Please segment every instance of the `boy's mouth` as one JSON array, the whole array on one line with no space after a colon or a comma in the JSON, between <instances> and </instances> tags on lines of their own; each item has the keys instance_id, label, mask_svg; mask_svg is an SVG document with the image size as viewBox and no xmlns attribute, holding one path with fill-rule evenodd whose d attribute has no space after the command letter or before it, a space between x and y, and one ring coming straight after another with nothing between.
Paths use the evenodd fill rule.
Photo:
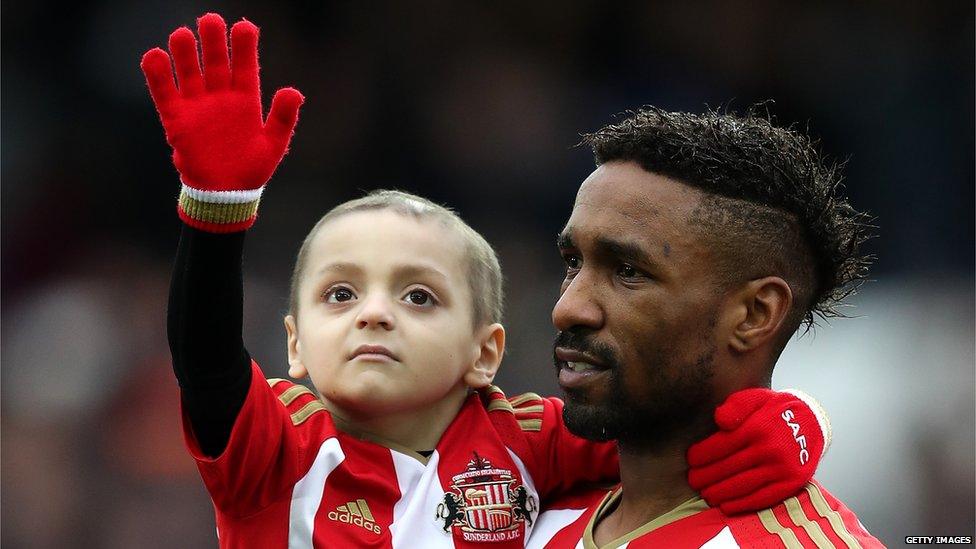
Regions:
<instances>
[{"instance_id":1,"label":"boy's mouth","mask_svg":"<svg viewBox=\"0 0 976 549\"><path fill-rule=\"evenodd\" d=\"M399 361L399 358L388 349L382 345L370 344L365 344L356 348L349 357L349 360L357 359L376 361Z\"/></svg>"}]
</instances>

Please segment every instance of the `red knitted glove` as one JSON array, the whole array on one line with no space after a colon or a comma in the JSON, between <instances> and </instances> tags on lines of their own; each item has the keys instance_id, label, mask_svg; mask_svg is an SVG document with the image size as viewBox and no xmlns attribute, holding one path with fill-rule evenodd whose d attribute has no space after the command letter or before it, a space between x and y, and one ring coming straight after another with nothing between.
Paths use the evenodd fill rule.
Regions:
<instances>
[{"instance_id":1,"label":"red knitted glove","mask_svg":"<svg viewBox=\"0 0 976 549\"><path fill-rule=\"evenodd\" d=\"M689 466L688 483L711 506L718 506L727 515L771 507L796 494L812 477L830 442L831 433L826 414L815 399L799 391L791 390L779 392L761 388L752 388L733 393L715 412L715 421L719 428L718 432L690 447L687 456Z\"/></svg>"},{"instance_id":2,"label":"red knitted glove","mask_svg":"<svg viewBox=\"0 0 976 549\"><path fill-rule=\"evenodd\" d=\"M266 121L262 120L262 112L257 47L259 30L255 25L245 20L235 23L230 31L233 59L229 60L226 25L220 15L209 13L198 19L198 31L202 44L203 73L198 59L196 38L188 28L182 27L170 34L169 43L179 84L177 89L169 55L158 47L144 53L141 66L165 131L167 141L173 149L173 161L184 185L178 203L179 216L188 225L210 232L232 232L246 229L254 223L261 193L286 152L304 97L294 88L281 88L275 95Z\"/></svg>"}]
</instances>

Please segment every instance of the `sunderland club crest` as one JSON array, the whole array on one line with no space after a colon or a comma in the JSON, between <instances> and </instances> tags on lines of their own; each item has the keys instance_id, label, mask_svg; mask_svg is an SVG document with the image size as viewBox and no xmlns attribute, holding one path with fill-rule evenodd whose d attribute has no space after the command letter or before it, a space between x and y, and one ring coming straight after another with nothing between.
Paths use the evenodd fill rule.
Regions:
<instances>
[{"instance_id":1,"label":"sunderland club crest","mask_svg":"<svg viewBox=\"0 0 976 549\"><path fill-rule=\"evenodd\" d=\"M491 542L519 539L521 534L519 526L522 521L532 524L531 513L536 510L536 501L508 470L493 467L491 462L475 453L464 472L452 477L451 491L445 493L443 502L438 505L436 518L443 520L445 533L453 526L459 527L464 540Z\"/></svg>"}]
</instances>

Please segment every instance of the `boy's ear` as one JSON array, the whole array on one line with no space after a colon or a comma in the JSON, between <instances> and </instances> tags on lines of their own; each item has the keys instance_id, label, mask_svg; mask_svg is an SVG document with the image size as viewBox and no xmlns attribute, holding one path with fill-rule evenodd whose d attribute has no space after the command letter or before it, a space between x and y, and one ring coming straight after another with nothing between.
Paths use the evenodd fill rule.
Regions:
<instances>
[{"instance_id":1,"label":"boy's ear","mask_svg":"<svg viewBox=\"0 0 976 549\"><path fill-rule=\"evenodd\" d=\"M293 315L287 315L284 319L285 330L286 328L289 368L288 373L291 378L298 379L305 377L308 373L300 357L301 344L298 338L296 319Z\"/></svg>"},{"instance_id":2,"label":"boy's ear","mask_svg":"<svg viewBox=\"0 0 976 549\"><path fill-rule=\"evenodd\" d=\"M463 377L466 385L474 389L481 389L491 384L500 366L504 354L506 337L504 327L497 322L481 329L477 335L479 344L478 355Z\"/></svg>"}]
</instances>

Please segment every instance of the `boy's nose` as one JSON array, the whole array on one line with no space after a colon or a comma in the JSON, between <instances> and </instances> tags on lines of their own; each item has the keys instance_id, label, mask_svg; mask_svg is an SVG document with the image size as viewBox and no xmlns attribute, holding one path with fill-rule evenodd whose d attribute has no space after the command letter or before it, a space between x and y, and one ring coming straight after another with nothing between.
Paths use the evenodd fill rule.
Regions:
<instances>
[{"instance_id":1,"label":"boy's nose","mask_svg":"<svg viewBox=\"0 0 976 549\"><path fill-rule=\"evenodd\" d=\"M377 328L382 328L386 330L392 330L394 327L394 319L390 305L387 300L377 297L378 298L367 299L363 304L356 318L356 325L358 329Z\"/></svg>"}]
</instances>

